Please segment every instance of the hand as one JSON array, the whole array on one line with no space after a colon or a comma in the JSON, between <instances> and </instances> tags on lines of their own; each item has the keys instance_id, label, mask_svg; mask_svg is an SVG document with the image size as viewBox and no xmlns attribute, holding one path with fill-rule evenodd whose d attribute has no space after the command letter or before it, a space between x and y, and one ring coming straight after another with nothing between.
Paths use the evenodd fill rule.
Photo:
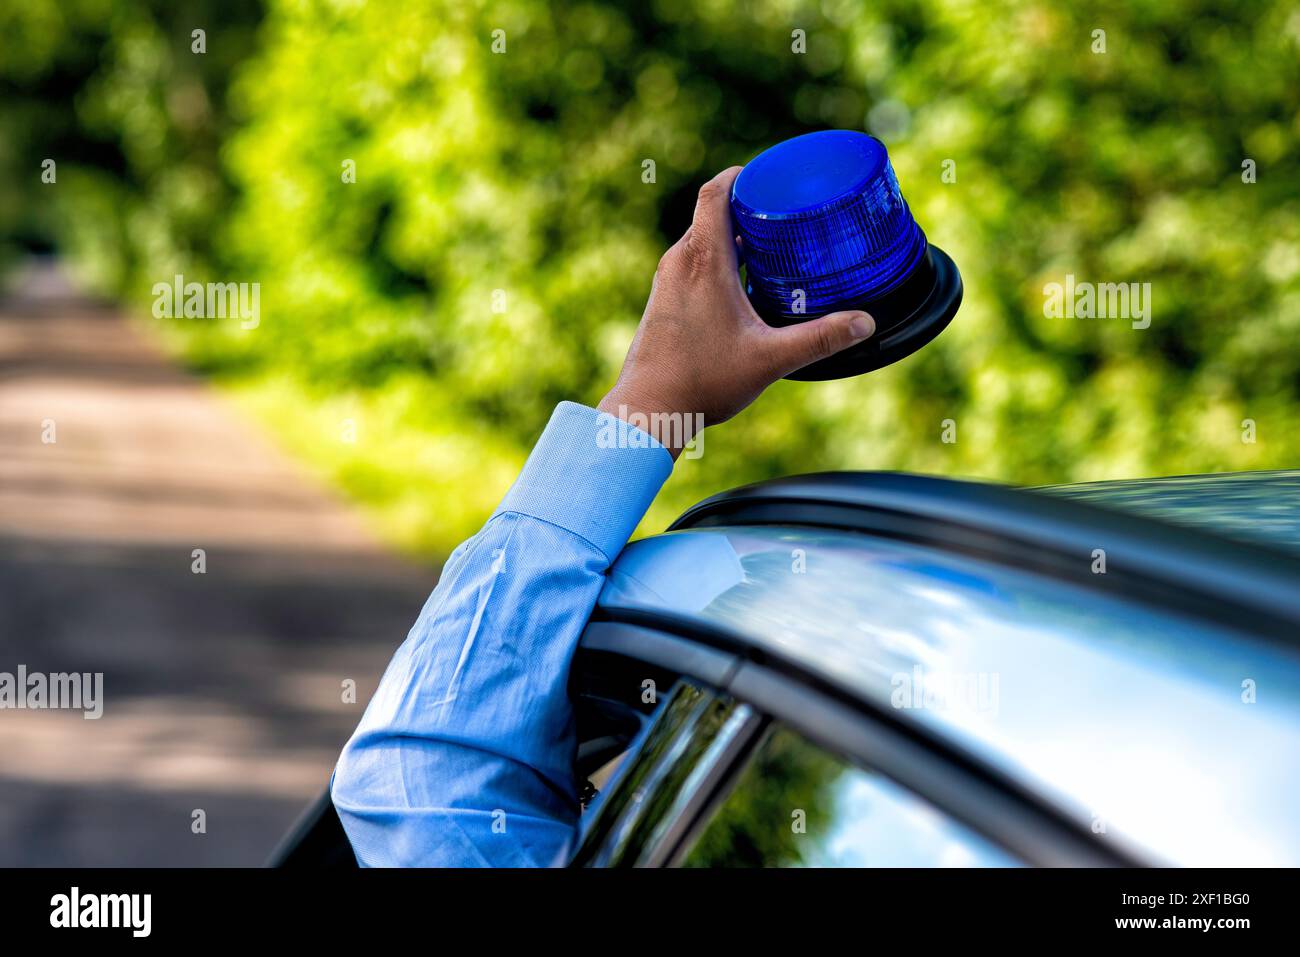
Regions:
<instances>
[{"instance_id":1,"label":"hand","mask_svg":"<svg viewBox=\"0 0 1300 957\"><path fill-rule=\"evenodd\" d=\"M676 457L698 428L726 421L749 405L772 382L815 361L834 354L872 335L875 321L865 312L840 312L782 328L769 327L753 310L741 285L729 203L730 189L741 168L732 166L701 187L691 227L660 259L648 302L618 379L598 408L644 427Z\"/></svg>"}]
</instances>

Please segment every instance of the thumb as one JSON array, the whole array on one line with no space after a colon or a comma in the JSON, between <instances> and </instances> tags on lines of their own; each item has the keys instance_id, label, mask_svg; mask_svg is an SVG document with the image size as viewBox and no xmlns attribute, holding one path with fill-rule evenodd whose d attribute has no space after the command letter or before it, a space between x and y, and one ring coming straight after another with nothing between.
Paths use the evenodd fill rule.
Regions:
<instances>
[{"instance_id":1,"label":"thumb","mask_svg":"<svg viewBox=\"0 0 1300 957\"><path fill-rule=\"evenodd\" d=\"M789 326L773 329L771 355L780 375L786 375L814 362L830 356L870 337L875 331L874 318L859 310L832 313L822 317Z\"/></svg>"}]
</instances>

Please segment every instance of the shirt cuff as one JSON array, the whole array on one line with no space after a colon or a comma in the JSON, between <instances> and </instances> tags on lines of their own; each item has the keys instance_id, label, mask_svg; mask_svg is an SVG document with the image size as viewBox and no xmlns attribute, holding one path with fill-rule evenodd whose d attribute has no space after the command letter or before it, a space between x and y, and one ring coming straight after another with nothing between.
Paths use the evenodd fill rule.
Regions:
<instances>
[{"instance_id":1,"label":"shirt cuff","mask_svg":"<svg viewBox=\"0 0 1300 957\"><path fill-rule=\"evenodd\" d=\"M493 515L512 511L554 524L586 539L612 561L624 547L673 468L673 460L666 448L646 432L608 413L568 401L559 403L521 473Z\"/></svg>"}]
</instances>

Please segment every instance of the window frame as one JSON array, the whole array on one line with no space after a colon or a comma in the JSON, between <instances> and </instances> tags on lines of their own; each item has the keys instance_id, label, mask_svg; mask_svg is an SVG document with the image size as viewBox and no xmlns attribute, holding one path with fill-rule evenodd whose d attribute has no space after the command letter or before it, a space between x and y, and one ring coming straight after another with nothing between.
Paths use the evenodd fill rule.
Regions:
<instances>
[{"instance_id":1,"label":"window frame","mask_svg":"<svg viewBox=\"0 0 1300 957\"><path fill-rule=\"evenodd\" d=\"M603 800L592 808L592 816L583 820L568 863L569 867L669 866L689 848L697 823L708 819L716 803L729 793L736 774L746 766L749 753L763 738L769 722L761 713L706 683L682 675L664 697L654 715L632 743ZM719 703L729 710L722 727L704 741L703 754L690 765L680 762L688 741L696 736L704 713ZM699 788L685 794L680 787L667 788L684 771L688 777L700 774ZM628 841L626 837L648 827L649 839L639 843ZM657 813L660 800L667 801L666 813ZM655 738L662 735L667 745L661 748ZM679 728L669 724L685 718Z\"/></svg>"}]
</instances>

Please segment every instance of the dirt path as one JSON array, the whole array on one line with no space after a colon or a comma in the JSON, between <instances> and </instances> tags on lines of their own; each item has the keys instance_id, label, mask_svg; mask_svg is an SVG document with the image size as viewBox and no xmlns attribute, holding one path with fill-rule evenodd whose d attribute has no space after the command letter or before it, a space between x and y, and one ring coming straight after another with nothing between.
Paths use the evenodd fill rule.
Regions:
<instances>
[{"instance_id":1,"label":"dirt path","mask_svg":"<svg viewBox=\"0 0 1300 957\"><path fill-rule=\"evenodd\" d=\"M0 306L0 672L103 672L104 714L94 721L75 711L0 710L0 865L259 865L306 802L324 785L339 748L354 725L390 653L412 624L435 576L384 554L346 507L286 459L200 382L180 372L114 312L74 296L49 266L32 267ZM344 679L357 682L356 705L343 702ZM204 549L206 573L194 573L194 549ZM204 812L207 833L193 832L196 809Z\"/></svg>"}]
</instances>

